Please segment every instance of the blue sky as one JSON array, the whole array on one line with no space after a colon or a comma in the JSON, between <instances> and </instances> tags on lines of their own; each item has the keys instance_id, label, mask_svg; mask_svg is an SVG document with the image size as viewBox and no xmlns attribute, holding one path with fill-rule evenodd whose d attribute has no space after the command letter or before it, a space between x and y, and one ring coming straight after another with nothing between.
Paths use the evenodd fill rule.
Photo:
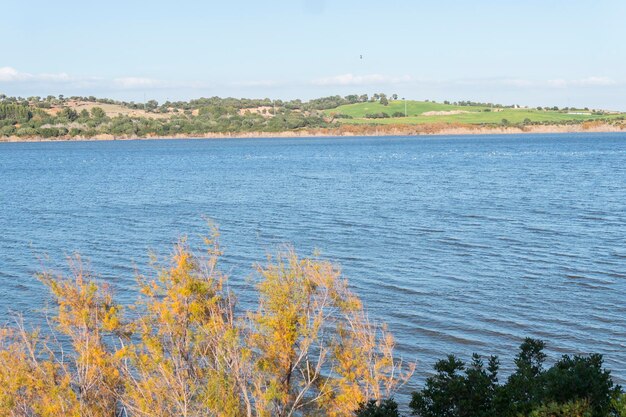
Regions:
<instances>
[{"instance_id":1,"label":"blue sky","mask_svg":"<svg viewBox=\"0 0 626 417\"><path fill-rule=\"evenodd\" d=\"M310 98L334 94L383 92L413 99L494 101L507 104L581 106L626 110L626 0L537 0L515 1L504 0L374 1L365 0L185 1L136 0L96 2L65 0L2 0L1 15L0 92L11 95L92 95L139 101L147 99L187 99L212 95L241 97Z\"/></svg>"}]
</instances>

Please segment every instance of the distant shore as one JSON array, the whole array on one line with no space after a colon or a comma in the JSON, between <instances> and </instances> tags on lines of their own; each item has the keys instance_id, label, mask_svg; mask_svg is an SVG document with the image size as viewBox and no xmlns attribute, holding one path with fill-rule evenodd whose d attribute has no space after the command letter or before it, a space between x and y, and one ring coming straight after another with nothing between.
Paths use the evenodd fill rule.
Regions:
<instances>
[{"instance_id":1,"label":"distant shore","mask_svg":"<svg viewBox=\"0 0 626 417\"><path fill-rule=\"evenodd\" d=\"M613 124L593 122L568 125L530 125L521 127L515 126L503 126L499 127L475 125L447 124L377 125L344 125L334 128L307 129L290 131L274 132L244 132L222 133L208 133L200 135L193 135L179 134L166 137L148 136L116 136L108 134L102 134L91 137L57 137L53 138L31 137L1 137L0 142L44 142L67 141L102 141L125 140L176 139L197 139L256 138L287 138L310 137L340 137L363 136L431 136L454 135L525 134L558 133L593 133L626 132L626 124Z\"/></svg>"}]
</instances>

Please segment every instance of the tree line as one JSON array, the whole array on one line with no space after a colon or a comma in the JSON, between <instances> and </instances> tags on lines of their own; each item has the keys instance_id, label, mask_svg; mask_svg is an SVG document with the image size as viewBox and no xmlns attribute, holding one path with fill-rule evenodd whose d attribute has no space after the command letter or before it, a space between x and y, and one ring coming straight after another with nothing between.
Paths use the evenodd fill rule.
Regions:
<instances>
[{"instance_id":1,"label":"tree line","mask_svg":"<svg viewBox=\"0 0 626 417\"><path fill-rule=\"evenodd\" d=\"M26 122L32 118L32 113L29 107L17 104L7 103L0 103L0 121L8 121L9 123L18 122Z\"/></svg>"},{"instance_id":2,"label":"tree line","mask_svg":"<svg viewBox=\"0 0 626 417\"><path fill-rule=\"evenodd\" d=\"M299 129L328 127L329 123L322 113L294 111L283 108L277 110L269 115L249 112L240 112L236 107L214 106L206 106L199 109L197 115L187 114L175 114L165 118L156 118L126 115L108 116L101 107L93 107L90 112L85 109L78 112L66 106L54 116L39 109L32 113L28 107L17 104L2 105L9 110L4 118L0 114L0 136L6 136L55 138L92 137L102 134L108 134L116 136L135 136L139 137L158 136L168 136L180 134L191 135L200 135L212 133L263 132L294 131Z\"/></svg>"},{"instance_id":3,"label":"tree line","mask_svg":"<svg viewBox=\"0 0 626 417\"><path fill-rule=\"evenodd\" d=\"M194 110L209 106L233 107L239 109L247 109L261 107L275 107L296 110L308 111L332 109L342 105L386 99L387 95L383 93L375 93L371 97L367 94L342 96L338 95L317 98L306 101L299 99L285 100L265 98L261 99L222 97L199 98L186 101L173 101L167 100L160 104L155 100L149 100L143 103L131 101L123 101L106 98L98 98L94 96L73 96L67 97L63 95L55 96L49 95L45 97L38 96L22 97L10 97L0 93L0 102L12 103L46 109L56 106L61 106L78 101L88 103L113 104L131 109L142 110L159 113L167 113L173 110ZM393 94L392 99L397 99L397 94Z\"/></svg>"},{"instance_id":4,"label":"tree line","mask_svg":"<svg viewBox=\"0 0 626 417\"><path fill-rule=\"evenodd\" d=\"M332 114L328 116L322 111L343 105L364 102L378 102L385 106L389 104L388 96L382 92L371 95L330 96L307 101L295 100L287 101L264 99L245 99L215 97L175 102L167 101L161 105L153 99L142 104L87 97L49 96L45 98L37 97L10 97L0 94L0 137L85 138L90 138L100 135L110 135L120 137L163 137L180 135L191 136L201 136L207 134L231 134L253 132L277 132L337 128L336 119L352 117L344 114ZM70 104L72 100L99 104L115 104L131 109L146 110L140 115L119 114L115 115L107 114L101 106L91 106L91 110L84 109L77 111ZM533 122L528 119L522 123L512 124L505 118L499 123L481 124L487 127L509 126L523 128L529 125L552 124L582 124L585 120L569 120L546 122ZM390 114L386 112L369 113L365 115L366 119L400 118L405 116L403 112L397 111ZM616 123L625 120L621 117L594 119L606 123ZM485 103L466 102L453 103L460 105L477 105ZM397 94L391 94L390 100L398 99ZM593 115L602 115L596 111ZM54 111L47 110L54 106Z\"/></svg>"}]
</instances>

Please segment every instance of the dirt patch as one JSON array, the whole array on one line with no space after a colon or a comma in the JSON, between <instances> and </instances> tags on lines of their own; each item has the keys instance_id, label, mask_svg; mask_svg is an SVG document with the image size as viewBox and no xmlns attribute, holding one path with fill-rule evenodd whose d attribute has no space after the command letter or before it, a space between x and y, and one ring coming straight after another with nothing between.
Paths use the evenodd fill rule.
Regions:
<instances>
[{"instance_id":1,"label":"dirt patch","mask_svg":"<svg viewBox=\"0 0 626 417\"><path fill-rule=\"evenodd\" d=\"M240 115L245 115L246 113L255 114L259 114L267 118L271 117L273 114L274 109L270 106L258 106L260 107L251 108L247 108L239 109L239 111L238 111Z\"/></svg>"},{"instance_id":2,"label":"dirt patch","mask_svg":"<svg viewBox=\"0 0 626 417\"><path fill-rule=\"evenodd\" d=\"M131 117L143 117L153 119L168 119L173 113L156 113L148 112L142 109L131 109L117 104L99 103L80 101L74 101L70 100L65 103L64 106L55 106L49 109L42 109L52 115L56 115L61 111L63 107L68 107L80 113L83 109L89 111L95 107L99 107L103 109L107 116L112 117L118 116L120 114Z\"/></svg>"}]
</instances>

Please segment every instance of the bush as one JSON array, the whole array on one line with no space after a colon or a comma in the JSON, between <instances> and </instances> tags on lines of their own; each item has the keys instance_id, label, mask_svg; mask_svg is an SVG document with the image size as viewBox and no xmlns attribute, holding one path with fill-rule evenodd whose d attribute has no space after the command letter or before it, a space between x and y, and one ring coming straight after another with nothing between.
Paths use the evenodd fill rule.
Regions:
<instances>
[{"instance_id":1,"label":"bush","mask_svg":"<svg viewBox=\"0 0 626 417\"><path fill-rule=\"evenodd\" d=\"M384 112L381 112L379 113L365 114L365 118L375 119L384 118L389 118L389 116L388 114Z\"/></svg>"},{"instance_id":2,"label":"bush","mask_svg":"<svg viewBox=\"0 0 626 417\"><path fill-rule=\"evenodd\" d=\"M38 133L36 129L29 127L22 127L18 129L17 128L16 134L17 136L22 137L32 137L37 135Z\"/></svg>"},{"instance_id":3,"label":"bush","mask_svg":"<svg viewBox=\"0 0 626 417\"><path fill-rule=\"evenodd\" d=\"M562 404L551 402L539 407L530 412L529 417L592 417L589 405L586 401L572 401Z\"/></svg>"},{"instance_id":4,"label":"bush","mask_svg":"<svg viewBox=\"0 0 626 417\"><path fill-rule=\"evenodd\" d=\"M332 116L337 119L353 119L353 117L349 115L340 113L332 113Z\"/></svg>"},{"instance_id":5,"label":"bush","mask_svg":"<svg viewBox=\"0 0 626 417\"><path fill-rule=\"evenodd\" d=\"M434 369L438 372L435 376L428 378L423 391L414 393L410 405L414 415L425 417L455 416L464 417L490 417L493 413L493 403L496 390L498 363L497 357L490 357L487 369L485 369L481 356L474 354L471 365L466 369L465 364L452 355L447 358L436 363Z\"/></svg>"},{"instance_id":6,"label":"bush","mask_svg":"<svg viewBox=\"0 0 626 417\"><path fill-rule=\"evenodd\" d=\"M398 404L391 398L378 402L375 400L371 400L367 403L361 405L359 409L355 413L356 417L401 417L398 410Z\"/></svg>"},{"instance_id":7,"label":"bush","mask_svg":"<svg viewBox=\"0 0 626 417\"><path fill-rule=\"evenodd\" d=\"M612 407L615 417L626 417L626 394L620 392L616 394L612 400Z\"/></svg>"},{"instance_id":8,"label":"bush","mask_svg":"<svg viewBox=\"0 0 626 417\"><path fill-rule=\"evenodd\" d=\"M102 119L106 117L106 114L104 110L100 107L93 107L91 110L91 116L96 119Z\"/></svg>"},{"instance_id":9,"label":"bush","mask_svg":"<svg viewBox=\"0 0 626 417\"><path fill-rule=\"evenodd\" d=\"M82 134L82 130L78 128L71 128L69 131L69 136L74 137L79 136Z\"/></svg>"},{"instance_id":10,"label":"bush","mask_svg":"<svg viewBox=\"0 0 626 417\"><path fill-rule=\"evenodd\" d=\"M15 134L17 129L14 126L10 125L8 126L4 126L0 128L0 136L11 136Z\"/></svg>"},{"instance_id":11,"label":"bush","mask_svg":"<svg viewBox=\"0 0 626 417\"><path fill-rule=\"evenodd\" d=\"M437 374L427 379L424 389L414 393L410 405L413 414L423 417L519 417L523 416L604 417L625 410L626 399L620 398L621 386L614 387L609 371L602 368L603 361L601 355L594 354L584 357L565 355L548 370L543 367L545 356L543 352L545 345L541 340L527 339L520 345L520 350L515 359L516 369L504 385L497 384L498 357L491 357L485 370L480 356L475 354L469 367L453 356L435 363Z\"/></svg>"},{"instance_id":12,"label":"bush","mask_svg":"<svg viewBox=\"0 0 626 417\"><path fill-rule=\"evenodd\" d=\"M370 322L359 299L352 293L335 265L315 258L300 258L291 251L282 253L256 269L258 301L256 309L240 312L217 263L221 254L216 231L207 241L207 256L196 256L183 240L174 249L171 259L156 267L152 276L138 278L137 300L130 319L124 316L122 306L115 302L111 290L88 273L79 257L72 258L69 276L45 273L38 277L52 291L58 310L55 319L57 332L50 340L62 338L72 347L57 354L37 332L31 334L19 326L0 329L0 415L43 416L158 416L321 415L352 416L357 412L364 416L394 416L397 406L393 400L384 400L377 406L376 400L391 397L398 386L410 378L415 367L394 359L392 338L382 326Z\"/></svg>"},{"instance_id":13,"label":"bush","mask_svg":"<svg viewBox=\"0 0 626 417\"><path fill-rule=\"evenodd\" d=\"M618 392L613 386L609 371L602 368L603 360L602 356L598 354L592 354L587 357L576 356L572 357L565 355L550 369L544 375L545 396L543 401L551 401L561 404L571 401L583 400L588 402L592 417L602 417L607 415L611 408L611 402Z\"/></svg>"},{"instance_id":14,"label":"bush","mask_svg":"<svg viewBox=\"0 0 626 417\"><path fill-rule=\"evenodd\" d=\"M64 107L57 115L58 118L63 119L63 121L67 121L71 122L75 121L79 117L78 113L74 110L68 107Z\"/></svg>"},{"instance_id":15,"label":"bush","mask_svg":"<svg viewBox=\"0 0 626 417\"><path fill-rule=\"evenodd\" d=\"M58 137L60 134L59 128L55 128L51 127L53 128L40 128L38 129L38 133L41 137L46 138Z\"/></svg>"}]
</instances>

